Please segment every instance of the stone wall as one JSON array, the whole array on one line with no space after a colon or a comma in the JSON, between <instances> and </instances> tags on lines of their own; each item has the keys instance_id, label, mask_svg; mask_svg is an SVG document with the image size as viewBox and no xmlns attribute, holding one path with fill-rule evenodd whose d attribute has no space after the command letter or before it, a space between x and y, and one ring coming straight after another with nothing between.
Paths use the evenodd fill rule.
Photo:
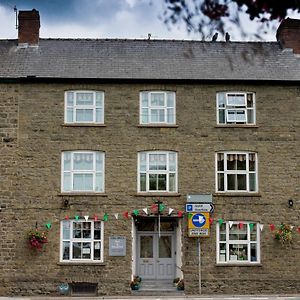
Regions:
<instances>
[{"instance_id":1,"label":"stone wall","mask_svg":"<svg viewBox=\"0 0 300 300\"><path fill-rule=\"evenodd\" d=\"M137 152L143 150L178 150L178 197L159 197L168 206L183 211L187 193L213 193L215 206L213 219L238 220L265 223L261 236L261 265L248 267L216 266L216 245L215 220L211 230L211 238L201 239L202 259L202 293L294 293L300 290L299 275L300 265L300 235L296 233L294 243L289 247L280 247L272 238L268 224L286 222L299 227L299 109L300 91L296 86L211 84L52 84L0 85L0 100L1 175L0 189L1 215L1 242L0 263L5 267L0 273L0 295L26 295L47 294L56 295L59 283L87 281L98 283L98 295L130 294L129 284L132 273L131 240L132 222L122 217L122 212L151 205L155 196L137 196ZM120 213L119 221L111 217L105 224L104 241L104 263L99 265L65 265L59 263L60 222L66 216L104 214ZM65 150L99 150L105 152L105 195L88 195L66 196L61 193L61 153ZM234 150L256 151L258 155L259 193L252 196L228 196L215 194L215 151ZM105 91L105 126L84 127L64 125L64 90L89 89ZM217 91L245 91L256 92L256 112L257 126L228 128L216 126L216 95ZM139 127L139 94L140 90L170 90L176 92L176 117L178 127L166 128ZM187 238L186 215L183 220L183 269L187 294L198 294L198 260L196 239ZM33 256L26 243L26 232L37 225L41 227L48 222L52 223L48 243L44 252ZM127 257L109 257L108 252L108 237L112 235L126 236L127 240ZM294 199L294 207L288 207L288 199ZM67 199L69 204L66 208L62 202Z\"/></svg>"}]
</instances>

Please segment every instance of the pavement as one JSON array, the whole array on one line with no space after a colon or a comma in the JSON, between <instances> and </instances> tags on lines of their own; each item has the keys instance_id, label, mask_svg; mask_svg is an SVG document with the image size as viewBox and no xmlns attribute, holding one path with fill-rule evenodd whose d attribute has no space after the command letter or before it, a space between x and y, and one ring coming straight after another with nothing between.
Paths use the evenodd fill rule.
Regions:
<instances>
[{"instance_id":1,"label":"pavement","mask_svg":"<svg viewBox=\"0 0 300 300\"><path fill-rule=\"evenodd\" d=\"M80 297L68 297L64 296L56 297L39 296L27 297L0 297L0 300L11 300L15 299L16 300L124 300L128 299L135 300L192 300L300 300L300 294L291 294L289 295L204 295L198 296L200 295L176 296L114 296Z\"/></svg>"}]
</instances>

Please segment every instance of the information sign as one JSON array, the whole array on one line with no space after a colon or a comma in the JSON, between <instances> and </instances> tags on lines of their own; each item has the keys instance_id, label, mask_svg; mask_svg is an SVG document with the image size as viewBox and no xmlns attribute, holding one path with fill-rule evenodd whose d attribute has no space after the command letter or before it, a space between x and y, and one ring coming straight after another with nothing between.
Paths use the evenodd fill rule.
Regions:
<instances>
[{"instance_id":1,"label":"information sign","mask_svg":"<svg viewBox=\"0 0 300 300\"><path fill-rule=\"evenodd\" d=\"M209 221L209 212L200 212L198 213L191 213L189 214L188 225L188 236L191 237L208 237L209 235L210 224Z\"/></svg>"}]
</instances>

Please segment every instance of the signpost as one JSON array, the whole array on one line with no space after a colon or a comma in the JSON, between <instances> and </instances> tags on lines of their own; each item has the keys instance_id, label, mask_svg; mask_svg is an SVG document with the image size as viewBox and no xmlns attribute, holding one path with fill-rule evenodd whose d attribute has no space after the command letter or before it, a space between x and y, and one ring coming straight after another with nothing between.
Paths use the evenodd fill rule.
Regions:
<instances>
[{"instance_id":1,"label":"signpost","mask_svg":"<svg viewBox=\"0 0 300 300\"><path fill-rule=\"evenodd\" d=\"M214 210L214 205L211 203L187 203L186 206L186 212L211 212L211 214Z\"/></svg>"},{"instance_id":2,"label":"signpost","mask_svg":"<svg viewBox=\"0 0 300 300\"><path fill-rule=\"evenodd\" d=\"M191 237L208 237L209 235L209 230L210 226L209 219L209 212L202 212L200 213L190 213L188 223L188 236Z\"/></svg>"}]
</instances>

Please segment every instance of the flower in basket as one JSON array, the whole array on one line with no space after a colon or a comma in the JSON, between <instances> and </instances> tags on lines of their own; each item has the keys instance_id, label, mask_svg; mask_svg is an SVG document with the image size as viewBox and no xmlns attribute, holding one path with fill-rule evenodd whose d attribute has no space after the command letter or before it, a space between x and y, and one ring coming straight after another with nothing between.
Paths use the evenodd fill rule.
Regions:
<instances>
[{"instance_id":1,"label":"flower in basket","mask_svg":"<svg viewBox=\"0 0 300 300\"><path fill-rule=\"evenodd\" d=\"M293 234L292 229L294 228L290 225L286 224L281 224L275 231L274 235L274 239L275 239L279 241L283 244L291 243L292 242Z\"/></svg>"},{"instance_id":2,"label":"flower in basket","mask_svg":"<svg viewBox=\"0 0 300 300\"><path fill-rule=\"evenodd\" d=\"M134 276L133 280L132 280L130 285L132 290L138 290L140 286L141 281L141 277L137 276Z\"/></svg>"},{"instance_id":3,"label":"flower in basket","mask_svg":"<svg viewBox=\"0 0 300 300\"><path fill-rule=\"evenodd\" d=\"M29 244L30 248L37 251L41 251L43 248L44 244L48 242L48 241L47 237L48 233L47 231L38 230L37 228L33 230L31 230L27 233L27 237Z\"/></svg>"}]
</instances>

